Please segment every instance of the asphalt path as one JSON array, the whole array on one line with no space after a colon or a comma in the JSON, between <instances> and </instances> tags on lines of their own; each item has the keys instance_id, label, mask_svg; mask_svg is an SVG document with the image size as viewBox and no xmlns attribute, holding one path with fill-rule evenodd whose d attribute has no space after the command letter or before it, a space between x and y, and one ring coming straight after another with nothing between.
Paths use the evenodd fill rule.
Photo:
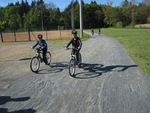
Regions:
<instances>
[{"instance_id":1,"label":"asphalt path","mask_svg":"<svg viewBox=\"0 0 150 113\"><path fill-rule=\"evenodd\" d=\"M45 66L43 63L38 74L30 72L29 65L30 59L26 58L21 61L11 61L11 63L5 63L9 65L9 70L1 69L1 74L5 75L5 74L17 75L21 75L15 79L12 79L0 89L0 113L150 113L150 81L149 77L142 72L139 68L137 64L135 64L124 48L115 40L113 38L102 35L98 35L96 34L87 41L83 42L83 46L81 50L82 58L82 67L76 69L76 73L74 77L69 76L68 67L68 63L69 59L70 51L66 51L63 47L57 50L51 52L53 57L51 67ZM17 65L13 64L16 63Z\"/></svg>"}]
</instances>

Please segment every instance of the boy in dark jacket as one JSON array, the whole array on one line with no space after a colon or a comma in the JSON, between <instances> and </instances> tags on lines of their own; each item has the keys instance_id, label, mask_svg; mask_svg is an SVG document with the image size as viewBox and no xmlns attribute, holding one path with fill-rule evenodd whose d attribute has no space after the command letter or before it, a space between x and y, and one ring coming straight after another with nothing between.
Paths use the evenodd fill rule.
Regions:
<instances>
[{"instance_id":1,"label":"boy in dark jacket","mask_svg":"<svg viewBox=\"0 0 150 113\"><path fill-rule=\"evenodd\" d=\"M70 40L66 47L67 50L71 43L72 45L72 54L75 54L78 62L79 60L78 54L82 46L82 43L79 37L77 37L77 31L73 30L72 33L73 38Z\"/></svg>"}]
</instances>

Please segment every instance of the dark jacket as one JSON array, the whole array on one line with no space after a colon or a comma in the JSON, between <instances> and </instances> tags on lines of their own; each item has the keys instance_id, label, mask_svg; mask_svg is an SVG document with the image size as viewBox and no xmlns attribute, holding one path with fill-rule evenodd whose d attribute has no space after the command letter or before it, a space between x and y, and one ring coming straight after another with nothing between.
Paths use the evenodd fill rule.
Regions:
<instances>
[{"instance_id":1,"label":"dark jacket","mask_svg":"<svg viewBox=\"0 0 150 113\"><path fill-rule=\"evenodd\" d=\"M69 42L66 47L68 48L70 45L71 43L74 48L78 48L79 46L82 47L82 43L80 39L80 38L77 37L75 41L73 37Z\"/></svg>"}]
</instances>

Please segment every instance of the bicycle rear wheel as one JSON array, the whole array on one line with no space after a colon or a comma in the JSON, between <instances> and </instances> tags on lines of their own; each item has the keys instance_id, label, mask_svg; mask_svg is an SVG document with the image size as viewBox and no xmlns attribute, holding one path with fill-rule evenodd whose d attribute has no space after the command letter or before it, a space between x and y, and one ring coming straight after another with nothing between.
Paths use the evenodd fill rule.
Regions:
<instances>
[{"instance_id":1,"label":"bicycle rear wheel","mask_svg":"<svg viewBox=\"0 0 150 113\"><path fill-rule=\"evenodd\" d=\"M75 60L73 59L71 59L69 63L69 72L70 76L74 76L75 74Z\"/></svg>"},{"instance_id":2,"label":"bicycle rear wheel","mask_svg":"<svg viewBox=\"0 0 150 113\"><path fill-rule=\"evenodd\" d=\"M52 57L50 52L49 51L46 53L47 63L50 65Z\"/></svg>"},{"instance_id":3,"label":"bicycle rear wheel","mask_svg":"<svg viewBox=\"0 0 150 113\"><path fill-rule=\"evenodd\" d=\"M82 59L81 53L78 53L79 62L78 63L78 67L80 68L81 67Z\"/></svg>"},{"instance_id":4,"label":"bicycle rear wheel","mask_svg":"<svg viewBox=\"0 0 150 113\"><path fill-rule=\"evenodd\" d=\"M39 71L40 65L40 61L38 57L34 57L31 59L30 66L31 71L37 73Z\"/></svg>"}]
</instances>

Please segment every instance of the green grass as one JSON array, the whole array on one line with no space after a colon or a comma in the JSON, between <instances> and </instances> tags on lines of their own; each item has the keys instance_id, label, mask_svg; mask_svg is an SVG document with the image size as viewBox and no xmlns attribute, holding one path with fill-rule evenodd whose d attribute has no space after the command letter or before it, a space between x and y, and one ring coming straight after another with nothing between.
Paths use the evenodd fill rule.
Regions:
<instances>
[{"instance_id":1,"label":"green grass","mask_svg":"<svg viewBox=\"0 0 150 113\"><path fill-rule=\"evenodd\" d=\"M126 49L134 61L134 62L138 64L139 66L145 73L150 74L150 29L121 29L109 28L107 29L101 29L101 34L106 34L104 35L110 36L114 38L120 42ZM98 29L97 31L95 30L98 34Z\"/></svg>"}]
</instances>

